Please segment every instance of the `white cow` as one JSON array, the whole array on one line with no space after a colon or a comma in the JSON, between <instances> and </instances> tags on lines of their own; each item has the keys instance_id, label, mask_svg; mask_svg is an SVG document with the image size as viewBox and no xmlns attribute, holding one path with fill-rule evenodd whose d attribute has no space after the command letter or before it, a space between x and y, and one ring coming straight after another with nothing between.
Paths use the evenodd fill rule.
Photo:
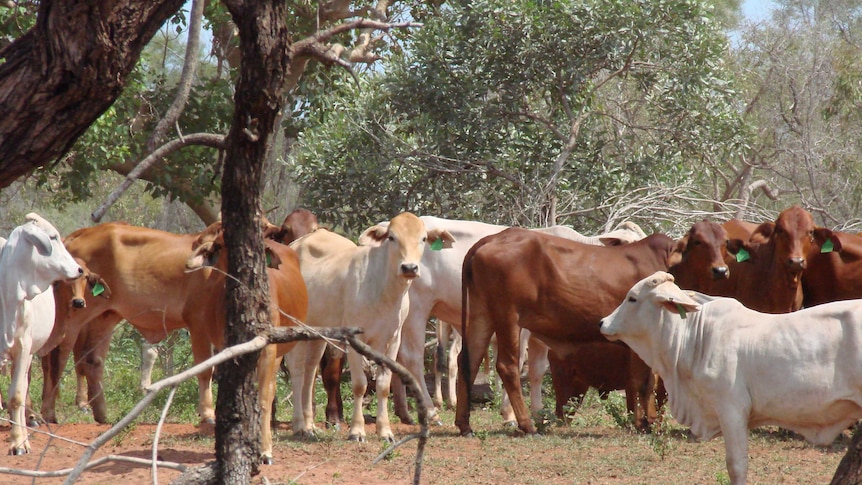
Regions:
<instances>
[{"instance_id":1,"label":"white cow","mask_svg":"<svg viewBox=\"0 0 862 485\"><path fill-rule=\"evenodd\" d=\"M429 216L420 217L428 230L446 228L456 240L451 250L435 251L427 247L423 253L420 265L423 277L413 283L409 291L410 299L410 311L405 322L398 360L417 377L424 394L423 398L433 417L437 412L424 380L424 347L426 326L430 316L438 318L438 329L445 331L450 322L459 322L453 326L458 332L449 353L449 372L448 401L453 408L456 404L455 391L455 380L457 376L457 356L460 348L461 294L461 279L462 265L466 252L481 238L501 232L507 226L460 220L452 220ZM611 232L597 236L585 236L570 228L563 226L554 226L535 230L583 243L597 245L614 245L631 243L646 237L645 233L634 223L624 222ZM529 366L531 389L539 391L531 393L531 408L534 412L542 409L541 384L542 378L547 368L547 345L536 339L529 339ZM403 394L395 399L397 414L403 418L408 416L403 386L397 386L394 392ZM501 412L504 422L515 422L514 414L508 402L508 396L504 396ZM439 378L435 376L435 402L441 404ZM439 345L446 345L444 334L438 333ZM529 332L525 332L522 340L526 341Z\"/></svg>"},{"instance_id":2,"label":"white cow","mask_svg":"<svg viewBox=\"0 0 862 485\"><path fill-rule=\"evenodd\" d=\"M602 320L601 331L609 340L623 340L649 365L661 375L667 389L671 413L681 423L690 427L697 437L706 441L722 433L725 440L727 469L733 485L745 484L748 465L748 429L766 425L775 425L798 432L811 442L823 445L831 443L838 434L862 416L862 300L844 301L822 305L787 314L765 314L748 309L734 299L713 297L680 290L669 273L659 272L635 284L627 298L613 313Z\"/></svg>"},{"instance_id":3,"label":"white cow","mask_svg":"<svg viewBox=\"0 0 862 485\"><path fill-rule=\"evenodd\" d=\"M309 293L309 308L306 322L314 326L347 326L364 328L364 333L359 337L373 348L395 360L400 345L402 325L409 309L408 288L424 277L419 264L425 246L439 241L447 248L454 240L451 234L442 228L427 229L421 220L411 213L402 213L392 219L387 226L378 225L366 230L360 238L362 244L367 238L375 242L357 246L345 238L321 228L290 243L300 257L300 267ZM312 406L314 376L326 344L322 341L301 342L286 358L293 382L299 382L299 396L295 401L293 425L294 432L303 434L314 433ZM365 430L361 404L367 385L362 356L350 349L348 353L355 404L349 436L352 440L365 441ZM391 371L381 366L377 373L376 386L378 403L377 432L383 440L394 441L389 421L387 408Z\"/></svg>"},{"instance_id":4,"label":"white cow","mask_svg":"<svg viewBox=\"0 0 862 485\"><path fill-rule=\"evenodd\" d=\"M25 405L28 394L28 375L33 353L39 350L48 339L54 326L55 308L53 291L47 291L54 281L74 279L82 275L83 271L63 245L59 233L51 224L35 213L30 213L25 217L26 223L14 229L0 252L0 326L2 333L0 340L0 360L12 360L12 374L8 404L12 426L10 433L9 454L17 455L29 453L30 446L25 425Z\"/></svg>"}]
</instances>

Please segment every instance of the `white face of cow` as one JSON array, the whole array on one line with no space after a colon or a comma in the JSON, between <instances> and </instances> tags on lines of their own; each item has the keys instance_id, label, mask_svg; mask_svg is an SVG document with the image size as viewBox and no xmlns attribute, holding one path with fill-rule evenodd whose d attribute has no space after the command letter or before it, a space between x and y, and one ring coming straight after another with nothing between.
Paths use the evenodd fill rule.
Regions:
<instances>
[{"instance_id":1,"label":"white face of cow","mask_svg":"<svg viewBox=\"0 0 862 485\"><path fill-rule=\"evenodd\" d=\"M14 265L15 269L20 272L19 284L25 291L28 299L46 290L54 281L63 280L71 280L79 277L83 274L83 270L74 259L64 246L57 230L51 224L35 213L31 213L26 216L27 222L14 230L4 250L3 265Z\"/></svg>"},{"instance_id":2,"label":"white face of cow","mask_svg":"<svg viewBox=\"0 0 862 485\"><path fill-rule=\"evenodd\" d=\"M700 311L700 305L674 284L674 278L671 274L664 272L658 272L635 284L628 293L623 303L612 313L601 321L601 333L610 340L616 340L639 337L648 334L655 328L658 321L667 316L663 312L669 312L683 318L689 312Z\"/></svg>"}]
</instances>

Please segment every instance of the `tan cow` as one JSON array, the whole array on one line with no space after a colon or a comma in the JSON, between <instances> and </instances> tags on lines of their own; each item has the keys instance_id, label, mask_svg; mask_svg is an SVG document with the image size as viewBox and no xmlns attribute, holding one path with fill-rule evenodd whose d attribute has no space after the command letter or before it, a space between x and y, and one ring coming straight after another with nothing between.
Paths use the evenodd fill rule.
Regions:
<instances>
[{"instance_id":1,"label":"tan cow","mask_svg":"<svg viewBox=\"0 0 862 485\"><path fill-rule=\"evenodd\" d=\"M301 268L309 293L308 323L315 326L348 326L364 328L361 338L373 348L395 360L399 349L402 325L409 309L408 290L413 279L421 277L419 262L426 244L450 245L455 239L444 229L426 230L423 222L413 214L405 212L393 218L386 227L378 225L366 230L360 238L360 242L370 239L373 243L357 246L345 238L321 228L291 243L299 255ZM312 402L314 376L325 346L325 342L301 343L286 359L294 382L299 382L299 397L295 402L293 426L294 433L314 433ZM361 403L367 386L362 356L350 349L348 354L355 404L349 437L362 442L366 437ZM378 402L377 431L382 439L392 441L394 437L390 427L387 406L392 372L382 366L375 377Z\"/></svg>"},{"instance_id":2,"label":"tan cow","mask_svg":"<svg viewBox=\"0 0 862 485\"><path fill-rule=\"evenodd\" d=\"M183 318L188 324L190 329L204 329L208 340L217 350L224 347L226 317L225 306L225 277L227 270L227 252L224 247L224 239L221 222L212 225L195 241L193 253L185 265L192 273L189 293L194 297L188 300L183 312ZM270 296L270 317L274 326L287 327L305 319L308 306L308 294L300 271L298 258L295 251L275 241L265 240L268 264L267 272ZM261 463L269 464L273 463L271 420L271 409L274 399L277 374L283 355L293 348L294 342L267 346L262 352L258 363L259 401L261 412ZM207 384L211 383L212 369L202 374Z\"/></svg>"}]
</instances>

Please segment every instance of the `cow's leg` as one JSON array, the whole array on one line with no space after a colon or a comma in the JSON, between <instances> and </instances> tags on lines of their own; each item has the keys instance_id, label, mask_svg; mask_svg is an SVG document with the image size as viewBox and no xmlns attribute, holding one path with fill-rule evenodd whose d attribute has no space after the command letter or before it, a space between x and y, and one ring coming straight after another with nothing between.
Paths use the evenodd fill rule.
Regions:
<instances>
[{"instance_id":1,"label":"cow's leg","mask_svg":"<svg viewBox=\"0 0 862 485\"><path fill-rule=\"evenodd\" d=\"M364 364L362 356L352 349L349 349L347 353L348 363L350 370L352 389L354 397L354 407L348 439L354 441L364 442L366 438L365 424L362 405L368 382L363 369ZM378 418L377 425L380 429L380 381L377 382L378 402Z\"/></svg>"},{"instance_id":2,"label":"cow's leg","mask_svg":"<svg viewBox=\"0 0 862 485\"><path fill-rule=\"evenodd\" d=\"M744 485L747 480L747 472L749 459L748 454L748 420L745 411L725 409L719 412L719 422L725 442L726 456L726 465L731 485Z\"/></svg>"},{"instance_id":3,"label":"cow's leg","mask_svg":"<svg viewBox=\"0 0 862 485\"><path fill-rule=\"evenodd\" d=\"M657 415L655 394L656 382L655 374L634 352L630 350L630 378L626 388L627 403L628 411L633 414L635 428L641 432L648 432ZM631 393L633 399L628 398Z\"/></svg>"},{"instance_id":4,"label":"cow's leg","mask_svg":"<svg viewBox=\"0 0 862 485\"><path fill-rule=\"evenodd\" d=\"M520 332L519 344L520 348L518 368L521 373L529 353L532 349L530 346L535 339L530 339L530 331L523 329ZM514 426L517 424L515 415L507 392L503 392L501 404L501 415L503 420L504 426ZM531 379L531 411L535 412L541 409L541 387L539 385L538 392L532 387L533 382ZM533 409L533 406L538 399L539 405L538 409Z\"/></svg>"},{"instance_id":5,"label":"cow's leg","mask_svg":"<svg viewBox=\"0 0 862 485\"><path fill-rule=\"evenodd\" d=\"M111 337L118 318L112 314L107 314L99 317L88 325L87 330L81 333L76 340L74 349L76 374L83 374L87 383L87 401L92 409L94 420L99 423L103 424L108 422L107 411L107 403L105 397L103 385L104 364L110 347Z\"/></svg>"},{"instance_id":6,"label":"cow's leg","mask_svg":"<svg viewBox=\"0 0 862 485\"><path fill-rule=\"evenodd\" d=\"M530 383L531 401L531 411L535 414L542 410L544 406L543 399L543 382L544 376L549 367L548 356L549 348L537 338L530 338L528 346L528 354L527 358L528 364L528 375Z\"/></svg>"},{"instance_id":7,"label":"cow's leg","mask_svg":"<svg viewBox=\"0 0 862 485\"><path fill-rule=\"evenodd\" d=\"M80 327L76 325L70 325L68 332L61 343L41 359L43 375L43 381L41 414L44 421L48 423L57 423L56 410L56 402L60 392L60 383L67 362L77 338Z\"/></svg>"},{"instance_id":8,"label":"cow's leg","mask_svg":"<svg viewBox=\"0 0 862 485\"><path fill-rule=\"evenodd\" d=\"M155 364L158 357L158 352L153 344L144 341L142 346L140 387L142 392L146 392L146 390L152 383L152 375Z\"/></svg>"},{"instance_id":9,"label":"cow's leg","mask_svg":"<svg viewBox=\"0 0 862 485\"><path fill-rule=\"evenodd\" d=\"M302 436L314 436L313 395L313 386L316 373L326 345L324 341L309 341L307 342L298 342L294 349L285 356L287 363L288 370L291 376L291 381L294 397L294 409L292 423L293 433Z\"/></svg>"},{"instance_id":10,"label":"cow's leg","mask_svg":"<svg viewBox=\"0 0 862 485\"><path fill-rule=\"evenodd\" d=\"M343 372L344 358L343 352L331 345L327 345L320 363L321 376L327 396L327 403L325 413L327 427L339 428L340 424L344 422L343 413L343 399L341 393L341 380Z\"/></svg>"},{"instance_id":11,"label":"cow's leg","mask_svg":"<svg viewBox=\"0 0 862 485\"><path fill-rule=\"evenodd\" d=\"M87 385L86 371L83 364L75 364L76 384L76 392L75 399L76 407L82 410L86 410L89 404L89 401L87 391L88 390Z\"/></svg>"},{"instance_id":12,"label":"cow's leg","mask_svg":"<svg viewBox=\"0 0 862 485\"><path fill-rule=\"evenodd\" d=\"M525 403L521 389L520 369L519 365L520 353L520 345L519 340L520 328L516 325L497 331L497 359L496 368L505 390L508 394L519 428L527 434L535 434L536 430L532 417Z\"/></svg>"},{"instance_id":13,"label":"cow's leg","mask_svg":"<svg viewBox=\"0 0 862 485\"><path fill-rule=\"evenodd\" d=\"M28 392L28 381L27 376L32 358L32 343L29 337L25 338L16 338L10 355L12 362L12 370L9 397L9 408L11 423L9 455L22 455L30 452L30 447L26 425L26 396Z\"/></svg>"},{"instance_id":14,"label":"cow's leg","mask_svg":"<svg viewBox=\"0 0 862 485\"><path fill-rule=\"evenodd\" d=\"M391 369L385 366L378 366L376 379L377 407L377 420L376 424L378 436L382 439L391 443L395 443L395 438L391 429L388 408L388 401L390 390L390 386L393 373ZM388 343L385 352L386 356L393 360L397 358L402 341L400 332ZM428 396L427 403L430 403L430 396ZM436 409L434 415L436 418Z\"/></svg>"},{"instance_id":15,"label":"cow's leg","mask_svg":"<svg viewBox=\"0 0 862 485\"><path fill-rule=\"evenodd\" d=\"M490 342L493 329L490 323L482 316L470 314L467 332L468 337L459 354L459 369L456 389L457 393L456 418L455 423L458 427L462 436L472 436L472 429L469 422L470 420L472 387Z\"/></svg>"},{"instance_id":16,"label":"cow's leg","mask_svg":"<svg viewBox=\"0 0 862 485\"><path fill-rule=\"evenodd\" d=\"M427 411L426 417L429 424L442 424L437 409L432 400L425 381L424 354L425 333L427 326L427 321L425 317L430 311L424 308L415 308L411 305L409 314L402 327L401 334L399 338L400 346L396 345L392 352L397 354L397 361L407 368L416 379L422 394L414 398L422 401L422 405ZM409 414L406 409L406 399L404 399L404 414L397 414L405 421L410 421ZM399 386L404 387L399 378L398 382Z\"/></svg>"},{"instance_id":17,"label":"cow's leg","mask_svg":"<svg viewBox=\"0 0 862 485\"><path fill-rule=\"evenodd\" d=\"M451 346L449 350L448 361L448 372L447 377L448 381L447 396L449 403L450 409L455 409L457 405L457 401L456 384L458 376L458 357L462 349L463 344L463 340L460 334L456 332L452 338Z\"/></svg>"},{"instance_id":18,"label":"cow's leg","mask_svg":"<svg viewBox=\"0 0 862 485\"><path fill-rule=\"evenodd\" d=\"M397 374L393 373L391 379L390 392L392 399L394 412L395 414L403 424L416 424L411 415L407 398L407 388L406 386Z\"/></svg>"},{"instance_id":19,"label":"cow's leg","mask_svg":"<svg viewBox=\"0 0 862 485\"><path fill-rule=\"evenodd\" d=\"M564 407L572 397L579 398L585 391L579 385L580 380L576 378L577 374L571 359L561 357L553 351L548 351L547 355L555 396L557 417L561 419L565 419Z\"/></svg>"},{"instance_id":20,"label":"cow's leg","mask_svg":"<svg viewBox=\"0 0 862 485\"><path fill-rule=\"evenodd\" d=\"M268 465L273 464L272 414L272 405L275 395L277 374L282 358L276 356L277 350L276 345L267 345L261 353L258 365L259 402L261 413L261 452L260 463Z\"/></svg>"},{"instance_id":21,"label":"cow's leg","mask_svg":"<svg viewBox=\"0 0 862 485\"><path fill-rule=\"evenodd\" d=\"M434 355L434 363L432 371L434 382L434 389L433 402L438 408L442 408L444 405L442 390L442 376L446 369L443 362L446 361L446 347L449 342L449 336L451 332L451 326L446 322L438 319L435 331L437 340Z\"/></svg>"},{"instance_id":22,"label":"cow's leg","mask_svg":"<svg viewBox=\"0 0 862 485\"><path fill-rule=\"evenodd\" d=\"M198 374L199 392L198 412L202 423L209 424L215 424L215 416L212 392L212 382L213 370L210 368ZM209 340L203 332L190 332L190 340L194 363L197 364L206 360L212 355L212 348Z\"/></svg>"}]
</instances>

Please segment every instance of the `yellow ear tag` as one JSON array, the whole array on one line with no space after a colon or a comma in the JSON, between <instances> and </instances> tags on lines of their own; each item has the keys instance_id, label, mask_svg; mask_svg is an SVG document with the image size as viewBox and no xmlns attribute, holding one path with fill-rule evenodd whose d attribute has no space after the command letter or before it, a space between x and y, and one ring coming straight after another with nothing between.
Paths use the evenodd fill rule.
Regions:
<instances>
[{"instance_id":1,"label":"yellow ear tag","mask_svg":"<svg viewBox=\"0 0 862 485\"><path fill-rule=\"evenodd\" d=\"M93 287L92 291L92 295L94 296L98 296L104 292L105 291L105 287L100 283L96 283Z\"/></svg>"},{"instance_id":2,"label":"yellow ear tag","mask_svg":"<svg viewBox=\"0 0 862 485\"><path fill-rule=\"evenodd\" d=\"M686 312L683 306L682 305L677 303L676 306L679 314L684 320L686 317Z\"/></svg>"},{"instance_id":3,"label":"yellow ear tag","mask_svg":"<svg viewBox=\"0 0 862 485\"><path fill-rule=\"evenodd\" d=\"M442 238L439 238L435 240L430 244L430 248L435 251L439 251L443 249L444 244Z\"/></svg>"},{"instance_id":4,"label":"yellow ear tag","mask_svg":"<svg viewBox=\"0 0 862 485\"><path fill-rule=\"evenodd\" d=\"M834 249L834 245L831 239L827 239L821 247L820 253L829 253L833 251Z\"/></svg>"},{"instance_id":5,"label":"yellow ear tag","mask_svg":"<svg viewBox=\"0 0 862 485\"><path fill-rule=\"evenodd\" d=\"M736 257L737 262L742 262L746 261L750 259L750 255L746 249L742 248L737 252Z\"/></svg>"}]
</instances>

